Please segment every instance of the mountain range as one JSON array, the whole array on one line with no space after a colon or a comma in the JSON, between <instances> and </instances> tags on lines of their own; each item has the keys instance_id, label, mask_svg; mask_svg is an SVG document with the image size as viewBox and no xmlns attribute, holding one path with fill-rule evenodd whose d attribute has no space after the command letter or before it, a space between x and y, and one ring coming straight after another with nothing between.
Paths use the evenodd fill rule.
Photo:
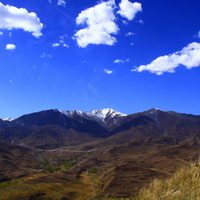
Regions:
<instances>
[{"instance_id":1,"label":"mountain range","mask_svg":"<svg viewBox=\"0 0 200 200\"><path fill-rule=\"evenodd\" d=\"M32 182L27 184L50 183L54 180L52 184L56 183L65 182L76 183L73 181L79 181L80 185L84 183L81 177L85 176L85 172L93 170L98 178L98 191L94 194L103 197L107 196L114 197L129 197L135 194L139 188L149 182L152 178L159 177L165 177L172 173L180 163L198 158L200 151L200 116L156 109L151 109L146 111L133 114L124 114L111 109L94 110L90 112L74 111L64 111L56 109L52 109L24 115L15 119L0 119L0 182L10 181L17 178L28 177L37 174L37 178ZM63 169L67 162L71 166ZM44 173L41 179L38 174ZM74 191L78 195L81 191Z\"/></svg>"},{"instance_id":2,"label":"mountain range","mask_svg":"<svg viewBox=\"0 0 200 200\"><path fill-rule=\"evenodd\" d=\"M172 141L178 143L199 136L200 124L200 116L186 114L182 114L174 112L167 112L156 109L151 109L147 111L139 113L127 115L111 109L93 110L92 112L72 111L63 111L55 109L53 110L49 110L28 114L12 120L0 120L0 140L18 144L21 143L27 144L32 143L32 146L48 148L55 147L55 145L59 146L70 143L76 144L98 138L104 138L115 137L126 131L126 133L122 134L123 140L126 139L125 134L127 135L127 139L131 140L146 139L162 139L167 138ZM118 142L122 142L119 138Z\"/></svg>"}]
</instances>

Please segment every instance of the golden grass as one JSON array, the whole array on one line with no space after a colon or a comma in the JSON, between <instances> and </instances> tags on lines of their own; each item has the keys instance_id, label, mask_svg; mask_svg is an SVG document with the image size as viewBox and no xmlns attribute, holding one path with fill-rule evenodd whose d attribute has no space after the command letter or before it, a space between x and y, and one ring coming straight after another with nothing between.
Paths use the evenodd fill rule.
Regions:
<instances>
[{"instance_id":1,"label":"golden grass","mask_svg":"<svg viewBox=\"0 0 200 200\"><path fill-rule=\"evenodd\" d=\"M161 180L157 179L152 182L148 187L141 190L138 195L134 200L200 200L200 160L197 162L191 163L182 167L173 175L169 178L165 180Z\"/></svg>"},{"instance_id":2,"label":"golden grass","mask_svg":"<svg viewBox=\"0 0 200 200\"><path fill-rule=\"evenodd\" d=\"M46 176L44 175L46 174L43 173L39 174L35 174L31 176L24 178L13 180L8 182L0 183L0 200L27 200L31 198L32 196L33 200L35 196L41 196L42 199L49 200L59 200L63 198L63 197L67 197L68 199L79 200L87 200L94 196L95 196L95 190L96 186L98 183L96 178L94 174L92 174L82 173L79 180L63 183L34 183L30 184L26 181L34 180L36 178Z\"/></svg>"},{"instance_id":3,"label":"golden grass","mask_svg":"<svg viewBox=\"0 0 200 200\"><path fill-rule=\"evenodd\" d=\"M44 199L49 199L59 200L63 197L67 197L74 200L200 200L200 159L198 162L194 162L183 166L168 179L157 179L152 182L148 187L140 190L138 195L134 198L115 198L97 197L100 191L98 187L99 185L99 179L96 174L85 172L81 173L79 180L68 183L47 183L29 184L25 181L34 179L38 177L42 177L46 174L43 173L37 174L27 177L23 179L19 179L8 182L2 183L0 185L0 200L23 199L29 199L31 195L33 197L38 194L44 194Z\"/></svg>"}]
</instances>

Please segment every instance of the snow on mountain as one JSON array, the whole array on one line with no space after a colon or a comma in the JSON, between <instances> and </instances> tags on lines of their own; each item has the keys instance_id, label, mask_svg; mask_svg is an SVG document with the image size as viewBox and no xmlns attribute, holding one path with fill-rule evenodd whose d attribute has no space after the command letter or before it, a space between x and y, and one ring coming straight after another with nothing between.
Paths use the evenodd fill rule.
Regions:
<instances>
[{"instance_id":1,"label":"snow on mountain","mask_svg":"<svg viewBox=\"0 0 200 200\"><path fill-rule=\"evenodd\" d=\"M106 124L106 120L111 119L117 117L123 117L127 116L127 115L114 110L115 109L108 108L104 108L106 109L94 110L90 111L92 112L84 112L75 110L73 111L65 111L59 110L59 112L60 112L71 118L74 118L80 116L87 119L99 122L103 124Z\"/></svg>"},{"instance_id":2,"label":"snow on mountain","mask_svg":"<svg viewBox=\"0 0 200 200\"><path fill-rule=\"evenodd\" d=\"M109 117L110 118L119 117L123 117L127 115L122 113L121 113L110 108L107 108L99 110L94 110L91 112L91 116L92 115L103 121L107 120L105 119Z\"/></svg>"},{"instance_id":3,"label":"snow on mountain","mask_svg":"<svg viewBox=\"0 0 200 200\"><path fill-rule=\"evenodd\" d=\"M58 111L64 114L69 117L74 117L74 115L79 115L80 116L84 115L84 112L76 110L66 111L60 110Z\"/></svg>"},{"instance_id":4,"label":"snow on mountain","mask_svg":"<svg viewBox=\"0 0 200 200\"><path fill-rule=\"evenodd\" d=\"M5 118L1 120L5 121L13 121L15 119L11 118Z\"/></svg>"},{"instance_id":5,"label":"snow on mountain","mask_svg":"<svg viewBox=\"0 0 200 200\"><path fill-rule=\"evenodd\" d=\"M1 121L6 122L10 122L14 120L13 118L0 118Z\"/></svg>"}]
</instances>

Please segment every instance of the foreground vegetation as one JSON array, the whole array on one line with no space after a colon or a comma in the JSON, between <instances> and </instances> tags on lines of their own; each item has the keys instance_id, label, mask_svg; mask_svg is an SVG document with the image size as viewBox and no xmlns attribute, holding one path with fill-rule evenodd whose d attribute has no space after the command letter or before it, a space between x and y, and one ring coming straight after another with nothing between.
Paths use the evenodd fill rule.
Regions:
<instances>
[{"instance_id":1,"label":"foreground vegetation","mask_svg":"<svg viewBox=\"0 0 200 200\"><path fill-rule=\"evenodd\" d=\"M17 179L7 182L0 183L0 200L34 200L38 199L43 200L85 200L91 199L96 195L98 180L94 172L84 172L80 174L79 180L75 181L65 182L61 183L53 182L38 182L34 183L30 182L38 178L42 178L49 175L45 172L43 173L35 174L31 176L24 178Z\"/></svg>"},{"instance_id":2,"label":"foreground vegetation","mask_svg":"<svg viewBox=\"0 0 200 200\"><path fill-rule=\"evenodd\" d=\"M188 164L179 169L175 174L168 179L164 180L155 180L150 184L148 188L142 189L139 193L139 194L135 200L199 200L200 198L200 160L197 162Z\"/></svg>"},{"instance_id":3,"label":"foreground vegetation","mask_svg":"<svg viewBox=\"0 0 200 200\"><path fill-rule=\"evenodd\" d=\"M86 199L91 200L200 200L200 160L197 162L190 163L181 167L177 172L170 177L166 179L157 179L152 182L149 186L140 190L136 198L109 198L101 197L101 192L98 187L98 178L96 174L96 168L92 168L86 172L81 173L79 181L73 181L69 183L40 183L30 184L30 180L48 175L44 173L34 175L23 179L18 179L8 182L0 183L0 200L21 199L19 200L35 199L62 200L66 199L77 200L82 200ZM69 163L66 165L71 167L71 161L69 165ZM48 166L47 164L44 166Z\"/></svg>"}]
</instances>

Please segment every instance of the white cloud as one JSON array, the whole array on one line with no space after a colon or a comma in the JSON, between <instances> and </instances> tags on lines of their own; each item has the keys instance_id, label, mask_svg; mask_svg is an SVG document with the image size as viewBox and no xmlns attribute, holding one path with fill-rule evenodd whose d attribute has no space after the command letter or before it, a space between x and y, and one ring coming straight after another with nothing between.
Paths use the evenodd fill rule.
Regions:
<instances>
[{"instance_id":1,"label":"white cloud","mask_svg":"<svg viewBox=\"0 0 200 200\"><path fill-rule=\"evenodd\" d=\"M117 64L129 62L130 59L126 59L124 60L120 59L116 59L112 62L115 64Z\"/></svg>"},{"instance_id":2,"label":"white cloud","mask_svg":"<svg viewBox=\"0 0 200 200\"><path fill-rule=\"evenodd\" d=\"M51 58L54 57L50 54L43 52L40 57L43 58Z\"/></svg>"},{"instance_id":3,"label":"white cloud","mask_svg":"<svg viewBox=\"0 0 200 200\"><path fill-rule=\"evenodd\" d=\"M142 11L142 4L137 2L135 2L133 3L128 0L121 0L121 2L119 4L120 9L117 13L121 15L123 17L130 21L134 19L137 13Z\"/></svg>"},{"instance_id":4,"label":"white cloud","mask_svg":"<svg viewBox=\"0 0 200 200\"><path fill-rule=\"evenodd\" d=\"M16 49L16 45L14 44L7 44L6 46L6 50L10 50L11 51Z\"/></svg>"},{"instance_id":5,"label":"white cloud","mask_svg":"<svg viewBox=\"0 0 200 200\"><path fill-rule=\"evenodd\" d=\"M104 69L104 73L109 74L109 75L114 73L113 72L113 71L109 69Z\"/></svg>"},{"instance_id":6,"label":"white cloud","mask_svg":"<svg viewBox=\"0 0 200 200\"><path fill-rule=\"evenodd\" d=\"M5 29L9 30L16 29L23 29L24 31L32 33L33 36L38 37L42 35L41 31L43 27L43 25L44 24L40 23L40 19L37 17L36 13L32 12L28 12L26 9L22 8L17 8L13 6L7 5L5 5L0 2L0 29Z\"/></svg>"},{"instance_id":7,"label":"white cloud","mask_svg":"<svg viewBox=\"0 0 200 200\"><path fill-rule=\"evenodd\" d=\"M140 24L144 24L144 21L140 19L138 22Z\"/></svg>"},{"instance_id":8,"label":"white cloud","mask_svg":"<svg viewBox=\"0 0 200 200\"><path fill-rule=\"evenodd\" d=\"M129 32L124 35L127 37L129 37L135 35L135 33L131 32Z\"/></svg>"},{"instance_id":9,"label":"white cloud","mask_svg":"<svg viewBox=\"0 0 200 200\"><path fill-rule=\"evenodd\" d=\"M64 43L65 41L65 37L66 39L67 35L62 35L60 36L59 37L59 41L60 43Z\"/></svg>"},{"instance_id":10,"label":"white cloud","mask_svg":"<svg viewBox=\"0 0 200 200\"><path fill-rule=\"evenodd\" d=\"M61 44L64 46L62 47L69 48L69 45L65 43Z\"/></svg>"},{"instance_id":11,"label":"white cloud","mask_svg":"<svg viewBox=\"0 0 200 200\"><path fill-rule=\"evenodd\" d=\"M0 31L0 36L4 34L2 33L4 32Z\"/></svg>"},{"instance_id":12,"label":"white cloud","mask_svg":"<svg viewBox=\"0 0 200 200\"><path fill-rule=\"evenodd\" d=\"M124 63L124 60L120 59L117 59L112 62L116 64Z\"/></svg>"},{"instance_id":13,"label":"white cloud","mask_svg":"<svg viewBox=\"0 0 200 200\"><path fill-rule=\"evenodd\" d=\"M65 7L66 5L66 4L65 0L58 0L57 4L58 6L62 6Z\"/></svg>"},{"instance_id":14,"label":"white cloud","mask_svg":"<svg viewBox=\"0 0 200 200\"><path fill-rule=\"evenodd\" d=\"M69 48L69 46L66 42L65 44L65 38L68 36L66 35L63 35L59 36L59 41L60 45L66 48Z\"/></svg>"},{"instance_id":15,"label":"white cloud","mask_svg":"<svg viewBox=\"0 0 200 200\"><path fill-rule=\"evenodd\" d=\"M59 47L63 46L61 47L69 48L69 45L65 43L53 43L52 46L54 48Z\"/></svg>"},{"instance_id":16,"label":"white cloud","mask_svg":"<svg viewBox=\"0 0 200 200\"><path fill-rule=\"evenodd\" d=\"M52 46L53 47L62 47L69 48L69 45L65 42L65 38L68 36L65 35L61 35L60 37L59 35L59 39L58 42L53 43Z\"/></svg>"},{"instance_id":17,"label":"white cloud","mask_svg":"<svg viewBox=\"0 0 200 200\"><path fill-rule=\"evenodd\" d=\"M184 66L188 69L190 69L196 67L200 67L200 43L194 42L189 44L180 51L175 52L175 53L163 56L161 56L152 61L150 64L146 65L142 65L132 70L139 72L148 71L155 74L160 75L161 75L166 72L173 73L175 72L176 68L180 66Z\"/></svg>"},{"instance_id":18,"label":"white cloud","mask_svg":"<svg viewBox=\"0 0 200 200\"><path fill-rule=\"evenodd\" d=\"M113 0L108 0L110 1L100 3L96 5L81 12L76 19L77 26L78 25L86 25L86 28L81 29L76 32L74 36L74 38L77 42L78 46L84 48L88 46L90 44L101 45L99 44L110 45L115 45L113 44L117 41L116 39L113 35L118 33L118 27L116 23L115 22L116 18L114 13L115 5L115 1Z\"/></svg>"},{"instance_id":19,"label":"white cloud","mask_svg":"<svg viewBox=\"0 0 200 200\"><path fill-rule=\"evenodd\" d=\"M60 45L60 43L54 43L53 42L52 47L59 47Z\"/></svg>"}]
</instances>

